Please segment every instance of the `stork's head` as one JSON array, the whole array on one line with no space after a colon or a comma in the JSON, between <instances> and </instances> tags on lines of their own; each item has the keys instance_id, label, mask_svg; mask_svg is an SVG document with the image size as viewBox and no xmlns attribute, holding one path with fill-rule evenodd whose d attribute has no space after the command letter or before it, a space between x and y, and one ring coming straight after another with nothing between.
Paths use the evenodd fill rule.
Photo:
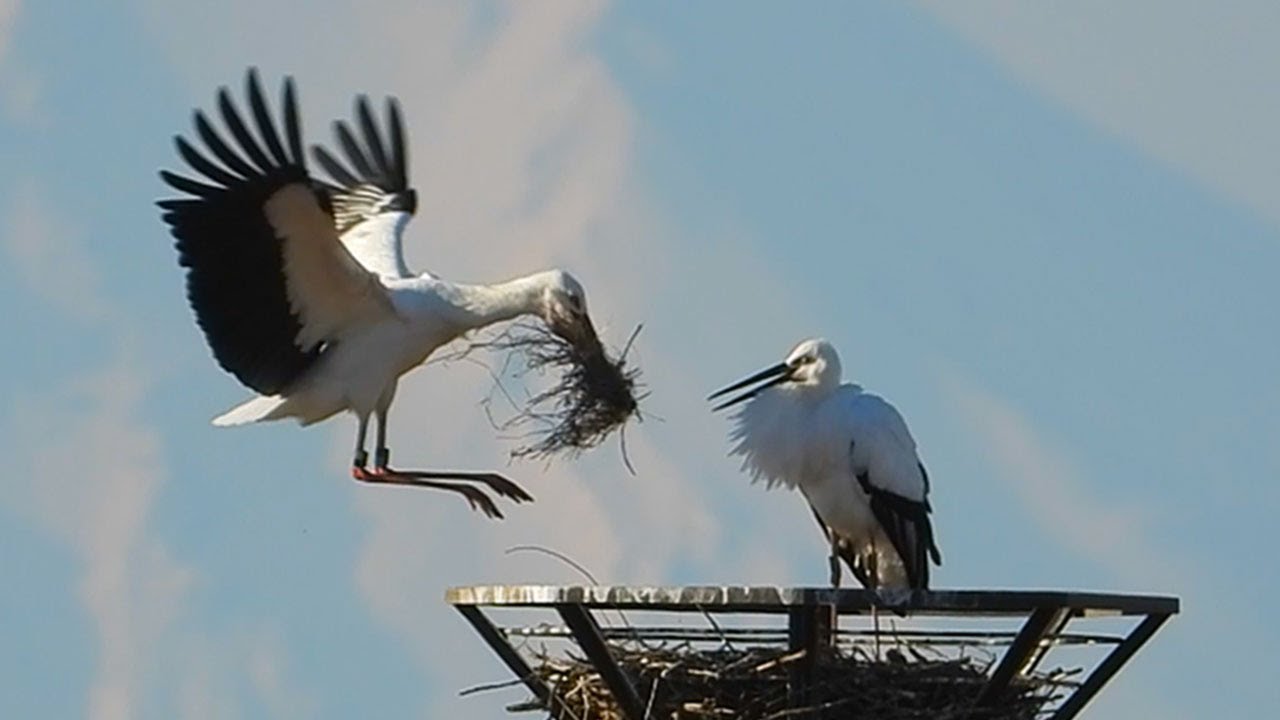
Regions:
<instances>
[{"instance_id":1,"label":"stork's head","mask_svg":"<svg viewBox=\"0 0 1280 720\"><path fill-rule=\"evenodd\" d=\"M823 391L830 390L839 384L842 370L838 354L833 346L824 339L816 338L803 341L793 348L784 361L714 393L707 398L712 400L737 390L760 383L742 394L716 406L712 411L727 408L754 397L772 386L786 384Z\"/></svg>"},{"instance_id":2,"label":"stork's head","mask_svg":"<svg viewBox=\"0 0 1280 720\"><path fill-rule=\"evenodd\" d=\"M827 340L820 338L803 340L789 353L784 364L790 369L789 381L822 388L833 387L839 384L842 371L840 359L834 347Z\"/></svg>"},{"instance_id":3,"label":"stork's head","mask_svg":"<svg viewBox=\"0 0 1280 720\"><path fill-rule=\"evenodd\" d=\"M585 292L580 283L570 274L562 270L552 270L547 273L540 300L539 315L551 330L575 345L580 347L599 343L587 310Z\"/></svg>"}]
</instances>

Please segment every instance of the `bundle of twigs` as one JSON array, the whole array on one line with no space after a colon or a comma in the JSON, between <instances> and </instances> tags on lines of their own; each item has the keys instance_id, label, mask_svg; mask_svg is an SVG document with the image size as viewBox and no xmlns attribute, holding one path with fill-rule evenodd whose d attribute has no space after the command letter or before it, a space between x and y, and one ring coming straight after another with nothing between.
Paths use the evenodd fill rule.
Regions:
<instances>
[{"instance_id":1,"label":"bundle of twigs","mask_svg":"<svg viewBox=\"0 0 1280 720\"><path fill-rule=\"evenodd\" d=\"M897 652L889 660L876 660L860 652L839 652L820 658L810 673L810 692L804 709L789 706L789 672L804 655L777 648L699 650L689 646L674 648L631 647L615 644L610 650L646 704L646 718L680 720L715 718L726 720L781 720L792 717L891 720L1034 720L1062 683L1057 675L1039 674L1014 684L996 704L977 709L974 703L987 681L988 661L969 657L930 659L915 652L911 661ZM549 713L554 720L625 720L606 685L591 664L577 658L542 656L535 672L551 688L555 699Z\"/></svg>"},{"instance_id":2,"label":"bundle of twigs","mask_svg":"<svg viewBox=\"0 0 1280 720\"><path fill-rule=\"evenodd\" d=\"M510 358L517 358L517 377L530 373L555 376L555 383L519 404L508 395L518 412L514 416L498 424L500 429L527 439L529 443L511 451L514 458L544 459L565 452L576 454L597 445L639 412L637 393L639 369L628 366L626 356L640 328L636 329L617 358L612 358L594 334L571 341L538 322L518 322L490 339L471 343L466 352L479 348L508 353L507 368L511 365Z\"/></svg>"}]
</instances>

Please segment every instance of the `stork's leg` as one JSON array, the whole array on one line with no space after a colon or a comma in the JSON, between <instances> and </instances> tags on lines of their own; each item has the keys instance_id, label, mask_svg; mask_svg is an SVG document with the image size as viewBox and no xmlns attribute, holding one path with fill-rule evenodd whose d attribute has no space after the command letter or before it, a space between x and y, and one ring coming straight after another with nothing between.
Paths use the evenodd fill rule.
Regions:
<instances>
[{"instance_id":1,"label":"stork's leg","mask_svg":"<svg viewBox=\"0 0 1280 720\"><path fill-rule=\"evenodd\" d=\"M840 557L838 553L838 538L834 532L829 532L830 546L831 551L829 558L830 580L833 589L838 589L841 584L842 569Z\"/></svg>"},{"instance_id":2,"label":"stork's leg","mask_svg":"<svg viewBox=\"0 0 1280 720\"><path fill-rule=\"evenodd\" d=\"M388 468L390 451L386 440L387 412L387 408L381 408L375 412L377 424L375 450L375 471Z\"/></svg>"},{"instance_id":3,"label":"stork's leg","mask_svg":"<svg viewBox=\"0 0 1280 720\"><path fill-rule=\"evenodd\" d=\"M878 593L871 605L871 614L873 622L873 637L874 659L879 662L881 656L880 639L880 629L878 617L878 606L879 598ZM872 580L877 591L881 586L881 579L879 573L879 556L873 539L868 564L868 575Z\"/></svg>"},{"instance_id":4,"label":"stork's leg","mask_svg":"<svg viewBox=\"0 0 1280 720\"><path fill-rule=\"evenodd\" d=\"M365 447L369 417L367 414L359 416L358 425L357 438L355 448L352 467L352 474L355 479L362 479L361 475L367 474L366 469L368 458Z\"/></svg>"},{"instance_id":5,"label":"stork's leg","mask_svg":"<svg viewBox=\"0 0 1280 720\"><path fill-rule=\"evenodd\" d=\"M830 541L830 551L829 561L831 585L833 589L839 589L842 575L841 561L838 551L838 544L839 540L834 530L829 529L828 533ZM839 626L839 616L838 607L834 602L829 609L831 634L831 647L835 648L838 642Z\"/></svg>"},{"instance_id":6,"label":"stork's leg","mask_svg":"<svg viewBox=\"0 0 1280 720\"><path fill-rule=\"evenodd\" d=\"M395 470L389 467L390 451L386 443L387 413L386 407L375 411L377 421L374 466L371 472L356 478L366 482L424 487L459 493L466 499L473 509L477 509L494 518L504 517L493 501L484 491L465 483L470 482L481 482L499 495L518 502L532 501L532 496L510 480L493 473L414 471Z\"/></svg>"}]
</instances>

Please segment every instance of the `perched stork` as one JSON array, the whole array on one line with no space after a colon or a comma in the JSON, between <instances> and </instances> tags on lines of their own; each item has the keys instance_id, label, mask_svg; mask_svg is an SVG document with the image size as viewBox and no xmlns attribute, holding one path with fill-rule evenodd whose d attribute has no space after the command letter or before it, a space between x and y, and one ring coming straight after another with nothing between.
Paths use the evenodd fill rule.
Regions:
<instances>
[{"instance_id":1,"label":"perched stork","mask_svg":"<svg viewBox=\"0 0 1280 720\"><path fill-rule=\"evenodd\" d=\"M224 87L217 96L218 111L229 135L219 132L201 111L194 114L195 130L207 150L200 151L180 135L175 140L178 152L197 174L194 179L162 170L163 181L189 196L158 203L175 239L181 265L186 268L188 300L218 364L259 395L213 420L219 426L292 418L307 426L349 409L359 421L351 474L359 481L427 486L457 492L490 517L502 517L492 499L472 481L516 502L532 500L523 489L498 474L391 470L387 442L387 416L400 376L425 361L436 349L474 329L526 315L540 317L552 331L572 342L596 339L582 286L567 272L553 269L493 285L462 284L408 271L402 255L402 234L418 203L407 177L407 147L396 100L387 100L385 134L363 95L355 102L358 133L342 121L334 126L345 164L319 146L312 151L333 182L319 181L308 172L296 98L291 78L282 83L282 132L271 113L254 69L246 76L246 91L254 132ZM372 468L367 465L366 435L371 415L378 421Z\"/></svg>"},{"instance_id":2,"label":"perched stork","mask_svg":"<svg viewBox=\"0 0 1280 720\"><path fill-rule=\"evenodd\" d=\"M910 432L898 411L888 402L854 384L841 384L841 364L835 348L823 339L809 339L798 344L782 362L711 395L709 401L758 383L763 383L713 408L717 411L747 401L736 416L732 437L737 443L733 453L744 457L744 468L771 487L778 485L800 489L827 535L832 548L830 564L832 586L839 587L841 557L860 582L867 588L928 589L930 560L942 564L930 521L929 480Z\"/></svg>"}]
</instances>

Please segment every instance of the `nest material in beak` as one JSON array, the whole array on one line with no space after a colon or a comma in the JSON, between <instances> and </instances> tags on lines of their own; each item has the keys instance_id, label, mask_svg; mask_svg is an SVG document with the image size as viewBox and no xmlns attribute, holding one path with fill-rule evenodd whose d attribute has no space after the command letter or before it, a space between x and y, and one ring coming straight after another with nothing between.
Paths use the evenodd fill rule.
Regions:
<instances>
[{"instance_id":1,"label":"nest material in beak","mask_svg":"<svg viewBox=\"0 0 1280 720\"><path fill-rule=\"evenodd\" d=\"M616 359L611 359L594 332L565 333L571 340L540 323L523 322L513 325L486 346L492 349L518 352L522 357L527 371L559 373L558 381L550 388L534 395L517 415L500 426L508 430L530 430L523 436L533 439L531 443L511 451L513 457L548 458L566 451L574 454L596 446L633 416L639 416L637 389L638 367L626 368L626 350Z\"/></svg>"}]
</instances>

